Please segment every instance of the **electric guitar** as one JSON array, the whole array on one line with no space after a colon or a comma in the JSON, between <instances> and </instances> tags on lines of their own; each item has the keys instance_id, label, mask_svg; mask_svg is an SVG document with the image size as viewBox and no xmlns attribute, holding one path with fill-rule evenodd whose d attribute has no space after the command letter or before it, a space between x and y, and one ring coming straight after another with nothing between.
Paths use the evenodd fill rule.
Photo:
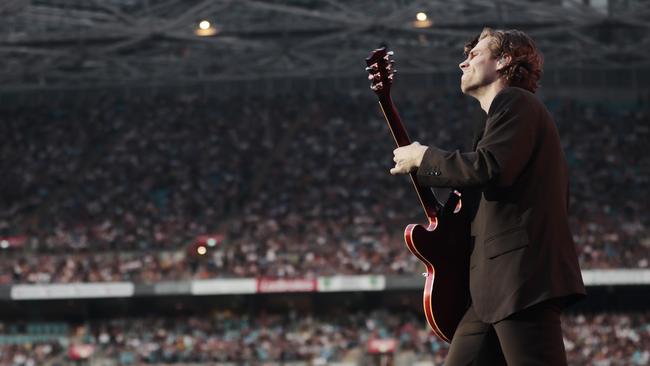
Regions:
<instances>
[{"instance_id":1,"label":"electric guitar","mask_svg":"<svg viewBox=\"0 0 650 366\"><path fill-rule=\"evenodd\" d=\"M425 214L428 221L427 225L409 224L403 232L407 248L423 263L426 270L423 298L424 311L427 322L435 334L444 341L450 342L461 319L470 304L469 285L469 260L471 252L470 215L462 208L461 193L455 189L444 204L439 202L431 188L419 185L416 172L411 172L410 177ZM395 76L394 61L389 58L394 54L383 47L373 51L366 61L371 88L379 98L379 104L395 141L398 147L412 144L391 98L390 91Z\"/></svg>"}]
</instances>

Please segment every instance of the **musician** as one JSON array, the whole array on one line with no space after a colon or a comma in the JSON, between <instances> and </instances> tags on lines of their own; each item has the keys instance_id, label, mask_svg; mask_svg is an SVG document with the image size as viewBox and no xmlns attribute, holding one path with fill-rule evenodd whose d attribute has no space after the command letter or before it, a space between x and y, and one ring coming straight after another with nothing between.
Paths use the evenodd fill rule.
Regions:
<instances>
[{"instance_id":1,"label":"musician","mask_svg":"<svg viewBox=\"0 0 650 366\"><path fill-rule=\"evenodd\" d=\"M476 137L473 152L449 151L415 142L394 150L395 167L390 170L390 174L405 174L416 170L419 185L431 187L452 187L462 192L478 191L479 202L470 227L474 244L470 260L470 288L471 302L452 339L445 365L566 365L560 318L561 311L568 304L584 296L585 291L568 221L568 169L555 124L548 111L535 95L542 72L543 59L531 38L519 30L494 30L486 27L475 39L464 46L466 58L459 66L462 71L461 88L463 93L477 99L487 116L483 129Z\"/></svg>"}]
</instances>

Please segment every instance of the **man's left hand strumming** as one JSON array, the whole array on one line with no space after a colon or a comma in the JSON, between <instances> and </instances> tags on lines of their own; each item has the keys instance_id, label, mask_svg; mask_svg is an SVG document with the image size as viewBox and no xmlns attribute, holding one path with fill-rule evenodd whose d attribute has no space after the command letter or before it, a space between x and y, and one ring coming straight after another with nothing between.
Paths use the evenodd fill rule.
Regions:
<instances>
[{"instance_id":1,"label":"man's left hand strumming","mask_svg":"<svg viewBox=\"0 0 650 366\"><path fill-rule=\"evenodd\" d=\"M409 145L396 148L393 152L395 157L393 159L396 164L390 171L391 175L402 174L406 174L411 172L417 170L421 163L425 152L429 146L422 145L416 141Z\"/></svg>"}]
</instances>

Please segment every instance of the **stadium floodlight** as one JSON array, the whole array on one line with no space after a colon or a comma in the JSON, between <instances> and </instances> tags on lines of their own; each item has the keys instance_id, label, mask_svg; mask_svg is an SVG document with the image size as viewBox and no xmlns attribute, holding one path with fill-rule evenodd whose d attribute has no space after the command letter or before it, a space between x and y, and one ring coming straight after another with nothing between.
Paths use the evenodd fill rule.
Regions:
<instances>
[{"instance_id":1,"label":"stadium floodlight","mask_svg":"<svg viewBox=\"0 0 650 366\"><path fill-rule=\"evenodd\" d=\"M199 36L212 36L218 33L218 31L216 27L209 21L204 19L205 20L201 20L198 24L198 26L195 30L194 33Z\"/></svg>"},{"instance_id":2,"label":"stadium floodlight","mask_svg":"<svg viewBox=\"0 0 650 366\"><path fill-rule=\"evenodd\" d=\"M416 14L416 18L412 23L412 25L416 28L427 28L431 26L432 25L432 21L430 20L425 12L419 12Z\"/></svg>"}]
</instances>

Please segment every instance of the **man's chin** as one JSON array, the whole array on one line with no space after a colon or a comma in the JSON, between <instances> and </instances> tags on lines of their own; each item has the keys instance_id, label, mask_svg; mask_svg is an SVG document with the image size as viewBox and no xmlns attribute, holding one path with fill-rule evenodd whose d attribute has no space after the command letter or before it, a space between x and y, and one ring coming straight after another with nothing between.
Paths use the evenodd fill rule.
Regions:
<instances>
[{"instance_id":1,"label":"man's chin","mask_svg":"<svg viewBox=\"0 0 650 366\"><path fill-rule=\"evenodd\" d=\"M473 90L477 89L477 86L474 84L472 84L465 82L461 79L460 88L462 93L468 95L470 95L473 91Z\"/></svg>"},{"instance_id":2,"label":"man's chin","mask_svg":"<svg viewBox=\"0 0 650 366\"><path fill-rule=\"evenodd\" d=\"M465 84L461 82L460 88L462 93L464 94L468 94L468 93L471 89Z\"/></svg>"}]
</instances>

